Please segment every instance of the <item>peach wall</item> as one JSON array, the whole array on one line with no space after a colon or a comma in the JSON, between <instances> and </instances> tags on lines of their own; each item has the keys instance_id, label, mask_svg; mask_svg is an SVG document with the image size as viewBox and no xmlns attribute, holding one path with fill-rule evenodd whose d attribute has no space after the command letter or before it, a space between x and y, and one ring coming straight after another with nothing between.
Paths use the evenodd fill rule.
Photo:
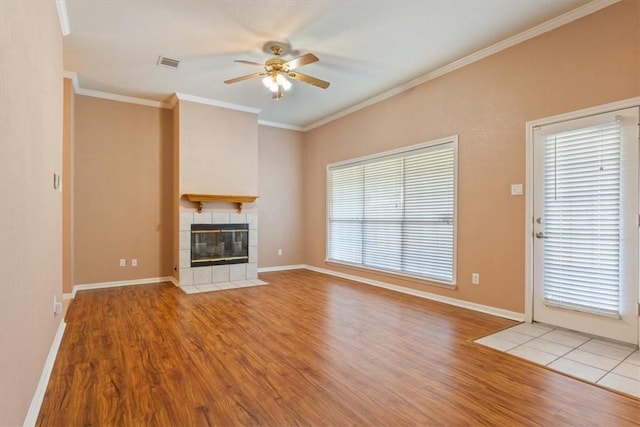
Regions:
<instances>
[{"instance_id":1,"label":"peach wall","mask_svg":"<svg viewBox=\"0 0 640 427\"><path fill-rule=\"evenodd\" d=\"M73 256L72 258L73 238L72 185L73 181L72 176L72 144L73 122L73 103L74 95L71 79L64 78L63 94L64 98L63 107L63 132L62 155L62 236L62 281L64 293L71 293L73 284Z\"/></svg>"},{"instance_id":2,"label":"peach wall","mask_svg":"<svg viewBox=\"0 0 640 427\"><path fill-rule=\"evenodd\" d=\"M179 101L179 184L180 194L193 193L228 195L258 195L257 115L254 114L185 101ZM186 207L193 208L193 204L182 204Z\"/></svg>"},{"instance_id":3,"label":"peach wall","mask_svg":"<svg viewBox=\"0 0 640 427\"><path fill-rule=\"evenodd\" d=\"M54 2L1 2L0 7L0 188L0 426L22 425L35 392L50 348L61 319L53 315L53 297L62 298L62 193L53 188L53 173L62 171L63 78L62 71L62 37Z\"/></svg>"},{"instance_id":4,"label":"peach wall","mask_svg":"<svg viewBox=\"0 0 640 427\"><path fill-rule=\"evenodd\" d=\"M74 172L74 284L81 284L171 276L172 250L171 178L172 174L172 118L170 110L76 95L75 102ZM127 267L119 267L119 258L127 259ZM132 258L138 259L138 267L131 267Z\"/></svg>"},{"instance_id":5,"label":"peach wall","mask_svg":"<svg viewBox=\"0 0 640 427\"><path fill-rule=\"evenodd\" d=\"M594 14L518 45L309 132L304 137L306 244L307 264L517 312L524 313L524 228L525 197L510 195L510 184L525 182L525 122L532 120L640 95L640 1L624 1ZM459 134L457 285L454 289L329 264L325 263L326 209L326 164L448 136ZM481 283L478 287L470 283L471 272L480 273Z\"/></svg>"},{"instance_id":6,"label":"peach wall","mask_svg":"<svg viewBox=\"0 0 640 427\"><path fill-rule=\"evenodd\" d=\"M258 158L260 198L258 204L260 234L258 263L259 267L268 267L303 264L305 259L304 254L303 173L303 134L300 132L264 126L258 126ZM278 255L278 249L282 249L282 255Z\"/></svg>"}]
</instances>

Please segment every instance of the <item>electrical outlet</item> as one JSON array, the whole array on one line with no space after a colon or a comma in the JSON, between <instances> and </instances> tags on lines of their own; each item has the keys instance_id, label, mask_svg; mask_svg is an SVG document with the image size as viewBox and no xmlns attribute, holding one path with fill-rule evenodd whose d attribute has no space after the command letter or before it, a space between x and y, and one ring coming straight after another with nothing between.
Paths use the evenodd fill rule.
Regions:
<instances>
[{"instance_id":1,"label":"electrical outlet","mask_svg":"<svg viewBox=\"0 0 640 427\"><path fill-rule=\"evenodd\" d=\"M138 266L138 262L137 259L132 259L131 261L131 265L132 267L136 267Z\"/></svg>"},{"instance_id":2,"label":"electrical outlet","mask_svg":"<svg viewBox=\"0 0 640 427\"><path fill-rule=\"evenodd\" d=\"M278 255L281 256L282 256L283 252L283 251L282 249L278 249Z\"/></svg>"},{"instance_id":3,"label":"electrical outlet","mask_svg":"<svg viewBox=\"0 0 640 427\"><path fill-rule=\"evenodd\" d=\"M54 316L58 316L58 315L62 314L63 307L61 302L57 302L57 299L55 295L54 296Z\"/></svg>"},{"instance_id":4,"label":"electrical outlet","mask_svg":"<svg viewBox=\"0 0 640 427\"><path fill-rule=\"evenodd\" d=\"M480 283L480 277L479 273L472 273L472 277L471 280L472 284L477 285L481 284Z\"/></svg>"},{"instance_id":5,"label":"electrical outlet","mask_svg":"<svg viewBox=\"0 0 640 427\"><path fill-rule=\"evenodd\" d=\"M126 259L120 259L119 263L120 267L126 267Z\"/></svg>"}]
</instances>

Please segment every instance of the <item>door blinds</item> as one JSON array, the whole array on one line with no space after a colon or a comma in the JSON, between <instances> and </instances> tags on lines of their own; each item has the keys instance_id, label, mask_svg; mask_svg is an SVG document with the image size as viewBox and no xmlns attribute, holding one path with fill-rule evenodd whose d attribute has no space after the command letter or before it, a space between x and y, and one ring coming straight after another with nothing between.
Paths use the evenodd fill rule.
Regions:
<instances>
[{"instance_id":1,"label":"door blinds","mask_svg":"<svg viewBox=\"0 0 640 427\"><path fill-rule=\"evenodd\" d=\"M332 167L328 171L328 260L404 274L453 284L455 212L455 174L456 154L454 140L428 147Z\"/></svg>"},{"instance_id":2,"label":"door blinds","mask_svg":"<svg viewBox=\"0 0 640 427\"><path fill-rule=\"evenodd\" d=\"M544 212L545 226L544 257L544 298L546 304L562 306L605 315L619 316L620 284L621 184L621 126L615 122L551 135L545 137L545 189Z\"/></svg>"}]
</instances>

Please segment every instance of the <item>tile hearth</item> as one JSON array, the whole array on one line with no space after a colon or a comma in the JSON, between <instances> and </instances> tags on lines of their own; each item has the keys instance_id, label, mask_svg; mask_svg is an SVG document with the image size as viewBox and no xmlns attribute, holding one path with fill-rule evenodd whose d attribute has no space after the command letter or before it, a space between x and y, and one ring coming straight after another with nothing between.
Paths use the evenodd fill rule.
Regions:
<instances>
[{"instance_id":1,"label":"tile hearth","mask_svg":"<svg viewBox=\"0 0 640 427\"><path fill-rule=\"evenodd\" d=\"M248 280L241 280L233 282L225 282L205 284L201 285L181 286L181 288L185 293L189 294L193 294L216 291L249 287L260 286L269 284L259 279L250 279Z\"/></svg>"}]
</instances>

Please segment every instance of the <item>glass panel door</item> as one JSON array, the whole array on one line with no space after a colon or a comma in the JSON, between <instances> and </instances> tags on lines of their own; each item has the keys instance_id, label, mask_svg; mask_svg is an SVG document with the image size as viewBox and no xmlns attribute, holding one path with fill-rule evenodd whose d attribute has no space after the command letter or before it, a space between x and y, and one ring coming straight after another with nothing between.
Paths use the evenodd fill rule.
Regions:
<instances>
[{"instance_id":1,"label":"glass panel door","mask_svg":"<svg viewBox=\"0 0 640 427\"><path fill-rule=\"evenodd\" d=\"M534 320L613 339L634 343L638 342L638 140L638 108L633 108L540 127L534 131L534 284Z\"/></svg>"}]
</instances>

